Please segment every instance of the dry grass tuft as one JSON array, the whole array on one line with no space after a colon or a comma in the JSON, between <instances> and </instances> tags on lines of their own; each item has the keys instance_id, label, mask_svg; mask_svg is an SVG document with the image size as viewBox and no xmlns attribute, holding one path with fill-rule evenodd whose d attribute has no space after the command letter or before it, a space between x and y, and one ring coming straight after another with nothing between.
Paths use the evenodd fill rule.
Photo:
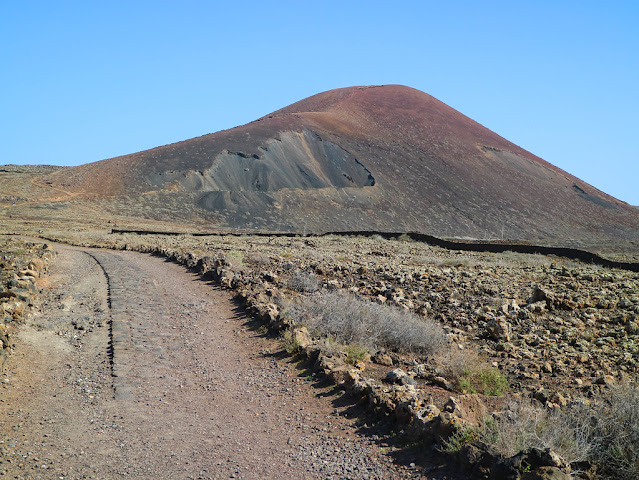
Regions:
<instances>
[{"instance_id":1,"label":"dry grass tuft","mask_svg":"<svg viewBox=\"0 0 639 480\"><path fill-rule=\"evenodd\" d=\"M480 358L474 350L451 348L436 359L440 365L439 369L445 377L452 380L457 390L463 393L479 393L491 396L501 396L507 391L509 386L506 377L497 369L489 366L485 361Z\"/></svg>"}]
</instances>

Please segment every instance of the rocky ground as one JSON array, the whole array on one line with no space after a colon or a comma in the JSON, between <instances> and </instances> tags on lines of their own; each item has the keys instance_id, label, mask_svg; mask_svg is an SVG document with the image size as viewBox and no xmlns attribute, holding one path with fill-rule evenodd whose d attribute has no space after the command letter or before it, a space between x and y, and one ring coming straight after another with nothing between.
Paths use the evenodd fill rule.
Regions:
<instances>
[{"instance_id":1,"label":"rocky ground","mask_svg":"<svg viewBox=\"0 0 639 480\"><path fill-rule=\"evenodd\" d=\"M639 304L639 274L556 258L511 253L497 254L449 251L402 239L349 237L291 238L230 236L197 237L61 233L49 232L46 237L80 245L153 252L215 278L223 287L236 293L252 312L275 329L290 328L297 343L296 350L310 358L316 369L325 373L357 398L366 398L373 411L398 421L408 435L440 437L451 424L471 424L504 407L506 397L532 398L547 409L569 409L574 401L585 402L606 392L611 386L636 377ZM313 340L301 335L299 326L286 324L285 304L306 295L339 290L377 303L390 304L442 324L452 353L497 369L509 382L506 396L464 395L452 377L445 378L445 366L451 357L431 358L371 350L352 366L345 357L319 352ZM543 458L540 469L553 470L539 478L560 478L569 467L548 457L529 451L527 457ZM116 395L130 396L132 385L119 384L117 371L114 383ZM129 330L118 330L118 321L114 321L113 337L134 338ZM388 373L395 370L398 380L395 385L388 384ZM183 323L183 333L197 331L192 322ZM112 267L111 271L125 271L131 260ZM259 341L247 355L255 362ZM312 283L312 288L299 287L299 278ZM114 344L114 365L118 365L118 342ZM125 372L132 366L120 363ZM352 478L366 478L355 472ZM149 306L159 302L148 299ZM319 472L308 466L307 472Z\"/></svg>"},{"instance_id":2,"label":"rocky ground","mask_svg":"<svg viewBox=\"0 0 639 480\"><path fill-rule=\"evenodd\" d=\"M355 247L360 256L369 255L365 262L342 265L337 262L321 266L320 271L328 282L375 301L388 302L436 319L444 325L452 341L460 346L478 348L482 355L507 375L513 388L531 392L544 403L554 401L560 404L583 395L591 396L609 384L621 381L636 373L639 359L639 274L566 261L516 254L488 255L471 255L452 252L449 257L425 265L411 262L410 255L427 255L422 246L402 246L409 254L396 264L393 245L378 247L361 243ZM381 254L393 259L382 267L369 257Z\"/></svg>"}]
</instances>

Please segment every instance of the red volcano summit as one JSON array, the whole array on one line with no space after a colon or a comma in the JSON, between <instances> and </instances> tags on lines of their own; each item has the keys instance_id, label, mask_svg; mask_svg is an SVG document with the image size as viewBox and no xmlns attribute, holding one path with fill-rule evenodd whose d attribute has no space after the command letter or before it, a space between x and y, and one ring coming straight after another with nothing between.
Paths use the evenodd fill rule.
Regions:
<instances>
[{"instance_id":1,"label":"red volcano summit","mask_svg":"<svg viewBox=\"0 0 639 480\"><path fill-rule=\"evenodd\" d=\"M510 142L425 93L402 85L342 88L315 95L242 126L142 152L66 169L49 177L55 186L71 191L98 194L102 206L112 209L127 202L132 205L143 197L148 206L143 214L159 219L195 219L207 222L209 227L233 227L265 231L410 230L448 237L521 240L579 246L618 243L628 247L639 235L639 213L630 206L602 192Z\"/></svg>"}]
</instances>

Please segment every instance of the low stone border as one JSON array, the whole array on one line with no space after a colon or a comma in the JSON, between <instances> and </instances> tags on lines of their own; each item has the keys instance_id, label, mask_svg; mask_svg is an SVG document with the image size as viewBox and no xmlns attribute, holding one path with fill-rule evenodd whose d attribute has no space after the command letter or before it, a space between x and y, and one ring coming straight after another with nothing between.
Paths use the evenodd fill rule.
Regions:
<instances>
[{"instance_id":1,"label":"low stone border","mask_svg":"<svg viewBox=\"0 0 639 480\"><path fill-rule=\"evenodd\" d=\"M24 319L28 312L37 302L39 292L36 285L38 281L48 270L49 266L55 255L55 250L47 244L30 249L23 254L15 256L5 256L0 261L0 353L5 359L12 345L11 338L15 330L15 325ZM26 241L24 245L30 245Z\"/></svg>"},{"instance_id":2,"label":"low stone border","mask_svg":"<svg viewBox=\"0 0 639 480\"><path fill-rule=\"evenodd\" d=\"M402 237L412 240L434 245L451 250L458 250L480 252L502 253L508 251L531 254L553 255L599 265L610 268L616 268L630 271L639 272L639 262L624 262L611 260L593 252L570 247L564 247L537 245L524 242L516 243L510 243L502 241L465 241L446 239L423 233L413 232L390 232L365 230L367 231L346 231L304 234L303 236L309 238L335 235L340 236L361 236L370 237L377 236L387 239ZM185 235L205 237L206 236L238 236L247 235L269 237L298 237L299 233L288 232L284 233L244 232L240 233L228 232L224 233L216 232L205 233L197 232L182 232L112 229L112 234L160 235L172 236Z\"/></svg>"}]
</instances>

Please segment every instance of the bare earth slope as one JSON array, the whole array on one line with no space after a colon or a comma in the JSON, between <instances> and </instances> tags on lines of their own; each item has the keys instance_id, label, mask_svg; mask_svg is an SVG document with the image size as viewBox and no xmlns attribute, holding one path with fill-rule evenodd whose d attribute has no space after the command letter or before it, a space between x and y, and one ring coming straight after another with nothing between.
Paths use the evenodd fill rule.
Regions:
<instances>
[{"instance_id":1,"label":"bare earth slope","mask_svg":"<svg viewBox=\"0 0 639 480\"><path fill-rule=\"evenodd\" d=\"M0 421L0 474L12 478L131 478L140 479L179 478L310 479L317 478L412 478L418 475L412 468L395 466L373 443L355 435L349 420L334 414L329 400L317 400L310 385L292 368L275 360L266 341L244 327L226 293L214 289L180 267L146 255L61 247L50 277L51 288L42 314L35 317L29 326L22 329L16 350L6 366L6 376L1 386ZM114 355L106 354L111 330Z\"/></svg>"},{"instance_id":2,"label":"bare earth slope","mask_svg":"<svg viewBox=\"0 0 639 480\"><path fill-rule=\"evenodd\" d=\"M58 189L95 196L93 201L111 213L123 212L163 221L180 220L207 226L275 231L412 230L441 236L520 240L585 247L615 244L625 248L638 248L633 242L639 235L639 215L636 209L604 193L517 146L423 92L402 86L389 85L338 89L315 95L243 126L130 155L84 165L48 175L47 183Z\"/></svg>"}]
</instances>

